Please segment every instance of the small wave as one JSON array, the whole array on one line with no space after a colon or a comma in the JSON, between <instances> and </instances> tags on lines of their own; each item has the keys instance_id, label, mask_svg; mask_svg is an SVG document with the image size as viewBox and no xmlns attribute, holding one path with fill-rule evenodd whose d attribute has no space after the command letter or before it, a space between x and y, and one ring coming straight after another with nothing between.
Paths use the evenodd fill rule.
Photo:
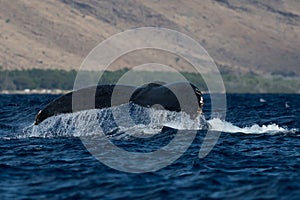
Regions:
<instances>
[{"instance_id":1,"label":"small wave","mask_svg":"<svg viewBox=\"0 0 300 200\"><path fill-rule=\"evenodd\" d=\"M261 134L266 133L270 134L283 133L294 133L298 131L297 129L291 129L280 127L280 126L276 124L264 125L260 126L256 124L253 125L248 127L243 127L243 128L236 126L229 122L223 121L217 118L215 118L208 121L211 126L211 130L223 132L232 133L236 133L255 134Z\"/></svg>"}]
</instances>

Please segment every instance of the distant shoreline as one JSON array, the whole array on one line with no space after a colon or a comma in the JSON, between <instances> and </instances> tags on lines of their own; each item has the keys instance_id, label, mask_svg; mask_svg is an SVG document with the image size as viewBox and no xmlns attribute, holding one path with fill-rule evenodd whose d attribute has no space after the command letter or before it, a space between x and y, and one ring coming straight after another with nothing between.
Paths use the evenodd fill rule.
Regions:
<instances>
[{"instance_id":1,"label":"distant shoreline","mask_svg":"<svg viewBox=\"0 0 300 200\"><path fill-rule=\"evenodd\" d=\"M0 69L0 93L11 94L30 94L34 93L39 94L63 94L72 90L76 79L76 71L50 70L45 70L37 69L18 71L19 70L11 71L4 71ZM287 77L276 75L271 75L261 76L254 74L246 74L242 75L230 74L224 73L226 74L222 74L223 83L227 93L300 93L300 77ZM103 73L100 80L96 72L86 71L82 72L83 79L89 80L89 84L93 83L96 84L114 84L118 82L122 76L128 72L128 68L123 70L113 71L107 71ZM174 81L178 80L176 73L162 72L135 71L132 75L139 78L130 80L135 85L141 85L148 82L148 77L156 77L157 80ZM190 82L197 86L202 91L207 91L208 89L203 77L196 73L181 72L188 82ZM211 75L207 74L208 78ZM41 89L43 88L49 88L47 89Z\"/></svg>"},{"instance_id":2,"label":"distant shoreline","mask_svg":"<svg viewBox=\"0 0 300 200\"><path fill-rule=\"evenodd\" d=\"M27 89L23 90L0 90L0 95L3 94L39 94L62 94L62 95L67 93L72 92L72 90L68 90L54 89L34 89L30 90ZM238 93L226 92L226 94L300 94L300 92L290 93L278 93L266 92L248 93L249 92L242 93L236 92ZM203 95L204 94L211 94L207 91L201 91ZM224 94L223 92L222 94Z\"/></svg>"},{"instance_id":3,"label":"distant shoreline","mask_svg":"<svg viewBox=\"0 0 300 200\"><path fill-rule=\"evenodd\" d=\"M68 90L52 89L25 89L23 90L0 90L0 94L65 94L72 91Z\"/></svg>"}]
</instances>

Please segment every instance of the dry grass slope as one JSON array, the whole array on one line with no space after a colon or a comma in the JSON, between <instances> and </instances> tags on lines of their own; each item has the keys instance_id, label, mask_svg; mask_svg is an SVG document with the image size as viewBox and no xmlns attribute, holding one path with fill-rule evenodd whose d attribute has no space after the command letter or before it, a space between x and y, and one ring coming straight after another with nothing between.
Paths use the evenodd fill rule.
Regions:
<instances>
[{"instance_id":1,"label":"dry grass slope","mask_svg":"<svg viewBox=\"0 0 300 200\"><path fill-rule=\"evenodd\" d=\"M164 1L156 0L151 1L141 0L115 1L79 0L0 0L0 68L7 69L48 68L57 69L78 69L84 58L94 46L108 37L121 31L137 27L148 26L156 26L174 29L187 34L195 39L204 46L216 62L221 65L221 70L238 73L253 72L259 74L273 73L294 74L300 75L300 2L296 0L267 0L263 1L253 0L242 1L238 0L168 0ZM123 59L111 68L115 69L125 66L131 66L130 60ZM174 58L170 57L168 63L172 64ZM183 71L186 65L182 64Z\"/></svg>"}]
</instances>

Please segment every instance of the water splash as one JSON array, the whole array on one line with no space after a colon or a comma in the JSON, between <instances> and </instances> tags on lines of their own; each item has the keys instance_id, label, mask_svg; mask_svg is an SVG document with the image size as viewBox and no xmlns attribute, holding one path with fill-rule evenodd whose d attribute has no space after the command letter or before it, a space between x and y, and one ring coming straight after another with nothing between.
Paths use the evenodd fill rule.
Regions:
<instances>
[{"instance_id":1,"label":"water splash","mask_svg":"<svg viewBox=\"0 0 300 200\"><path fill-rule=\"evenodd\" d=\"M164 110L159 110L152 108L146 108L132 103L130 104L125 104L110 108L87 110L74 113L63 114L51 117L36 126L32 125L24 129L22 135L18 136L19 138L36 137L77 137L97 135L103 133L109 136L129 135L137 137L148 137L160 132L163 127L166 126L176 129L183 130L200 130L208 128L208 124L203 115L200 115L194 119L191 119L190 115L183 112L175 112Z\"/></svg>"},{"instance_id":2,"label":"water splash","mask_svg":"<svg viewBox=\"0 0 300 200\"><path fill-rule=\"evenodd\" d=\"M243 128L236 126L229 122L223 121L217 118L215 118L208 121L211 126L211 130L223 132L232 133L236 133L255 134L261 134L266 133L270 134L283 133L294 133L298 131L297 129L291 129L280 127L280 126L276 124L264 125L260 126L256 124L253 125L248 127L243 127Z\"/></svg>"}]
</instances>

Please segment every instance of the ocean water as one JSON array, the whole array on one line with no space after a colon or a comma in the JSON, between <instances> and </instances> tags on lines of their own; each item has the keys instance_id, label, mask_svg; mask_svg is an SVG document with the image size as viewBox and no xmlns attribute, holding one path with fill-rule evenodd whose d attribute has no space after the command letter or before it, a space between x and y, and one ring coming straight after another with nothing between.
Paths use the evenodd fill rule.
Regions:
<instances>
[{"instance_id":1,"label":"ocean water","mask_svg":"<svg viewBox=\"0 0 300 200\"><path fill-rule=\"evenodd\" d=\"M33 126L34 117L39 110L58 96L54 95L0 95L0 199L144 199L300 199L300 95L276 94L227 94L226 120L221 120L217 117L211 118L209 95L205 95L205 118L190 119L182 113L159 111L134 105L122 105L112 109L92 110L52 117L37 126ZM177 160L159 170L143 173L129 173L114 169L100 162L94 154L92 155L83 142L83 138L89 138L91 142L102 142L92 139L101 131L106 134L106 138L118 147L128 152L150 153L157 150L169 144L177 133L177 129L186 134L197 133L190 146ZM216 144L209 154L203 158L199 158L199 151L207 132L205 125L206 119L210 126L210 130L220 134ZM157 159L153 163L158 166L164 161ZM116 123L113 119L112 115L118 115L119 119ZM127 157L128 164L133 157ZM123 114L129 110L130 115ZM132 123L127 122L129 116ZM102 156L107 152L99 152ZM116 156L113 161L120 158Z\"/></svg>"}]
</instances>

